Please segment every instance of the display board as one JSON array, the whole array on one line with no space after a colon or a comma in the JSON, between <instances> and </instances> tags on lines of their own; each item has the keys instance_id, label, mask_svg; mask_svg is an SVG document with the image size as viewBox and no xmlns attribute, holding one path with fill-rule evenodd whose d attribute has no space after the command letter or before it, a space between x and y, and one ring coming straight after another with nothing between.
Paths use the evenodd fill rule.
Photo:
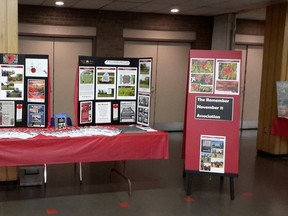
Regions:
<instances>
[{"instance_id":1,"label":"display board","mask_svg":"<svg viewBox=\"0 0 288 216\"><path fill-rule=\"evenodd\" d=\"M48 55L35 55L13 54L0 54L0 68L1 72L0 77L1 82L0 99L0 127L35 127L44 128L48 126L49 116L50 116L49 109L49 70Z\"/></svg>"},{"instance_id":2,"label":"display board","mask_svg":"<svg viewBox=\"0 0 288 216\"><path fill-rule=\"evenodd\" d=\"M222 51L200 50L190 50L187 92L184 140L185 150L185 172L192 172L228 174L238 174L240 122L240 87L241 51Z\"/></svg>"},{"instance_id":3,"label":"display board","mask_svg":"<svg viewBox=\"0 0 288 216\"><path fill-rule=\"evenodd\" d=\"M78 66L75 87L75 99L76 103L75 112L76 119L79 126L91 125L128 124L137 124L149 126L150 106L152 67L152 58L115 58L79 56L79 62Z\"/></svg>"}]
</instances>

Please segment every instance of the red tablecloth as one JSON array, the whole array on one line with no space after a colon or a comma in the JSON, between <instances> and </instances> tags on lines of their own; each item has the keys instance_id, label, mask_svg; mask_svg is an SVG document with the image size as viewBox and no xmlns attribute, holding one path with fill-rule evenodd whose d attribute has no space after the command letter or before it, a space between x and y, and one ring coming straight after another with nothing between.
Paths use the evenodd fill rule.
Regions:
<instances>
[{"instance_id":1,"label":"red tablecloth","mask_svg":"<svg viewBox=\"0 0 288 216\"><path fill-rule=\"evenodd\" d=\"M73 163L78 162L88 162L111 161L133 160L154 159L168 159L168 133L161 131L156 132L120 134L116 136L101 136L79 137L76 138L64 137L59 138L40 135L30 139L0 139L0 166L15 166L24 165L47 164Z\"/></svg>"},{"instance_id":2,"label":"red tablecloth","mask_svg":"<svg viewBox=\"0 0 288 216\"><path fill-rule=\"evenodd\" d=\"M277 136L288 136L288 119L286 118L274 118L272 127L271 134Z\"/></svg>"}]
</instances>

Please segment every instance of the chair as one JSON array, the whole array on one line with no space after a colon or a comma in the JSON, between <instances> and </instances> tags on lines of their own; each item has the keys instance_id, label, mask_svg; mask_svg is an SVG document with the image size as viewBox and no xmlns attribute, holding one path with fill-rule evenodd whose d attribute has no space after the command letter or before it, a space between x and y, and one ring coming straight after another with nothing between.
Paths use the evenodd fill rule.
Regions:
<instances>
[{"instance_id":1,"label":"chair","mask_svg":"<svg viewBox=\"0 0 288 216\"><path fill-rule=\"evenodd\" d=\"M73 124L71 119L67 114L63 114L67 116L66 119L67 126L73 126ZM44 164L44 183L48 182L47 181L47 166L48 165ZM82 181L82 165L80 161L79 163L79 177L81 183ZM50 122L50 127L54 127L55 125L55 118L53 117L51 117ZM74 166L74 170L76 173L76 168L77 164L76 162Z\"/></svg>"}]
</instances>

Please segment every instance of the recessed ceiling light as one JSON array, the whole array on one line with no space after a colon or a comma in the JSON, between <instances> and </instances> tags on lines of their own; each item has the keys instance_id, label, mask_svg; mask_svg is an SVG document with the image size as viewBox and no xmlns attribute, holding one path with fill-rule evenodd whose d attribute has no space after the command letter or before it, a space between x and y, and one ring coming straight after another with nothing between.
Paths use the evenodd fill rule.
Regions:
<instances>
[{"instance_id":1,"label":"recessed ceiling light","mask_svg":"<svg viewBox=\"0 0 288 216\"><path fill-rule=\"evenodd\" d=\"M179 11L179 9L175 8L174 8L169 11L172 13L178 13Z\"/></svg>"},{"instance_id":2,"label":"recessed ceiling light","mask_svg":"<svg viewBox=\"0 0 288 216\"><path fill-rule=\"evenodd\" d=\"M62 1L57 1L54 3L58 6L63 6L64 4L64 2Z\"/></svg>"}]
</instances>

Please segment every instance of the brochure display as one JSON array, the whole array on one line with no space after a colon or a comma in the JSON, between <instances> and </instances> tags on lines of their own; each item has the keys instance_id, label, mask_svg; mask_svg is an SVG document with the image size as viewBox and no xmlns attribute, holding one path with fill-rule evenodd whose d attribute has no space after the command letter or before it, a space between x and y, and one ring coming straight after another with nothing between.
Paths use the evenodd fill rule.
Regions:
<instances>
[{"instance_id":1,"label":"brochure display","mask_svg":"<svg viewBox=\"0 0 288 216\"><path fill-rule=\"evenodd\" d=\"M185 136L184 140L185 150L185 172L189 175L193 173L204 174L217 174L221 176L227 175L232 177L231 182L232 184L233 177L238 175L240 118L240 82L241 52L237 51L231 51L191 50L190 53L187 91L185 125Z\"/></svg>"},{"instance_id":2,"label":"brochure display","mask_svg":"<svg viewBox=\"0 0 288 216\"><path fill-rule=\"evenodd\" d=\"M83 126L87 125L116 124L137 124L149 126L150 104L152 65L152 58L114 58L94 57L80 56L75 85L75 98L76 102L75 113L78 125Z\"/></svg>"},{"instance_id":3,"label":"brochure display","mask_svg":"<svg viewBox=\"0 0 288 216\"><path fill-rule=\"evenodd\" d=\"M0 71L1 69L0 78L1 82L0 99L0 127L47 127L48 123L48 83L49 79L48 66L48 55L35 55L13 54L0 54Z\"/></svg>"}]
</instances>

